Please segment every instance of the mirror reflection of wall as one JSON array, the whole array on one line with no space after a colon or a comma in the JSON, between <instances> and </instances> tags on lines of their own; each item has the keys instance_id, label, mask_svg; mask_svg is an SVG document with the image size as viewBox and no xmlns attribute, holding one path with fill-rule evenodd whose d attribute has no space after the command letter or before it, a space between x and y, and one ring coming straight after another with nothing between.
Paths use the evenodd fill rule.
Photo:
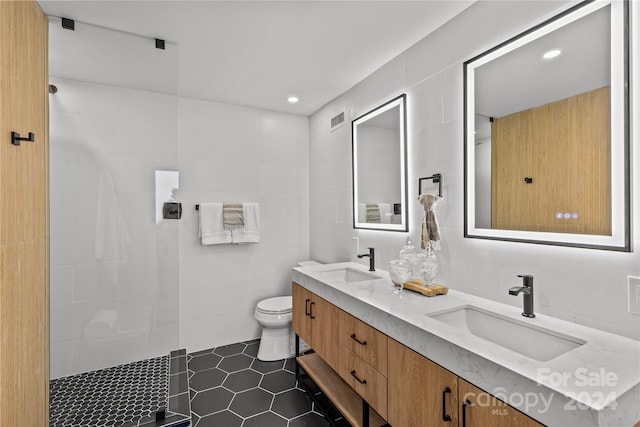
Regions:
<instances>
[{"instance_id":1,"label":"mirror reflection of wall","mask_svg":"<svg viewBox=\"0 0 640 427\"><path fill-rule=\"evenodd\" d=\"M359 209L365 209L364 222L373 223L400 223L400 215L394 214L393 205L401 202L401 187L398 178L401 174L400 165L399 138L399 126L400 116L399 107L394 107L368 121L358 128L359 146L357 162L360 166L358 170L359 196Z\"/></svg>"},{"instance_id":2,"label":"mirror reflection of wall","mask_svg":"<svg viewBox=\"0 0 640 427\"><path fill-rule=\"evenodd\" d=\"M352 123L353 151L353 202L354 228L363 228L396 231L407 231L406 192L406 140L405 95L402 95L356 118Z\"/></svg>"}]
</instances>

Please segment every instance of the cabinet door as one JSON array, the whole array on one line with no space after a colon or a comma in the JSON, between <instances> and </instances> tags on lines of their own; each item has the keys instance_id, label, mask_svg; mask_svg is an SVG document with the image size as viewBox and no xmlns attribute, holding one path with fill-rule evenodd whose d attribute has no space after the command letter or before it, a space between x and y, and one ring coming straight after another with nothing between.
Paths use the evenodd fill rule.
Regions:
<instances>
[{"instance_id":1,"label":"cabinet door","mask_svg":"<svg viewBox=\"0 0 640 427\"><path fill-rule=\"evenodd\" d=\"M321 298L311 293L312 297L310 305L310 311L312 344L312 348L321 356L323 360L335 370L338 368L338 329L339 309L332 304Z\"/></svg>"},{"instance_id":2,"label":"cabinet door","mask_svg":"<svg viewBox=\"0 0 640 427\"><path fill-rule=\"evenodd\" d=\"M441 426L448 427L454 427L458 425L458 380L457 376L389 337L388 342L388 421L394 427L422 427L426 426L435 427Z\"/></svg>"},{"instance_id":3,"label":"cabinet door","mask_svg":"<svg viewBox=\"0 0 640 427\"><path fill-rule=\"evenodd\" d=\"M459 403L460 412L459 417L461 427L542 427L543 425L505 403L497 399L486 392L459 378Z\"/></svg>"},{"instance_id":4,"label":"cabinet door","mask_svg":"<svg viewBox=\"0 0 640 427\"><path fill-rule=\"evenodd\" d=\"M312 294L307 290L294 282L292 285L292 329L309 345L313 347L311 333L311 325L309 316L309 312Z\"/></svg>"}]
</instances>

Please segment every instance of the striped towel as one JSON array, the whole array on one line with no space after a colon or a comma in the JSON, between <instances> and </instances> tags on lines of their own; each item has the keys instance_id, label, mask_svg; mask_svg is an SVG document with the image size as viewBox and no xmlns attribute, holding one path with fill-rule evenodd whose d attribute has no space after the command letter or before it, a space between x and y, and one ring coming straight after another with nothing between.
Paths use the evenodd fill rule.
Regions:
<instances>
[{"instance_id":1,"label":"striped towel","mask_svg":"<svg viewBox=\"0 0 640 427\"><path fill-rule=\"evenodd\" d=\"M366 222L369 223L379 223L381 222L381 218L380 211L378 204L366 204Z\"/></svg>"},{"instance_id":2,"label":"striped towel","mask_svg":"<svg viewBox=\"0 0 640 427\"><path fill-rule=\"evenodd\" d=\"M224 204L223 211L223 222L225 230L235 230L244 228L244 218L243 205L240 203L235 203L231 204Z\"/></svg>"}]
</instances>

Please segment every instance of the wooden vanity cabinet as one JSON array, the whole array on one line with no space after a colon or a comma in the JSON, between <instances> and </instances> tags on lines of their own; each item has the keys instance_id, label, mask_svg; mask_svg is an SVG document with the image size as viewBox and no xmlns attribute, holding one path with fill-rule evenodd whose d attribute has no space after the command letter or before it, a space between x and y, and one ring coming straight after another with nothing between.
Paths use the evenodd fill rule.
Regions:
<instances>
[{"instance_id":1,"label":"wooden vanity cabinet","mask_svg":"<svg viewBox=\"0 0 640 427\"><path fill-rule=\"evenodd\" d=\"M388 373L388 421L393 427L452 426L458 426L458 377L450 372L389 337L388 342L389 368Z\"/></svg>"},{"instance_id":2,"label":"wooden vanity cabinet","mask_svg":"<svg viewBox=\"0 0 640 427\"><path fill-rule=\"evenodd\" d=\"M298 362L339 409L353 426L366 426L362 419L363 399L370 407L370 426L419 427L543 427L540 423L464 380L451 372L344 311L297 284L292 284L293 305L293 330L313 348L316 352L298 358Z\"/></svg>"},{"instance_id":3,"label":"wooden vanity cabinet","mask_svg":"<svg viewBox=\"0 0 640 427\"><path fill-rule=\"evenodd\" d=\"M487 426L496 427L543 427L543 425L512 407L459 377L459 418L461 427L483 427Z\"/></svg>"},{"instance_id":4,"label":"wooden vanity cabinet","mask_svg":"<svg viewBox=\"0 0 640 427\"><path fill-rule=\"evenodd\" d=\"M318 353L328 365L337 370L338 366L338 339L339 309L332 304L321 298L297 284L293 282L292 287L292 306L293 310L292 323L293 330Z\"/></svg>"}]
</instances>

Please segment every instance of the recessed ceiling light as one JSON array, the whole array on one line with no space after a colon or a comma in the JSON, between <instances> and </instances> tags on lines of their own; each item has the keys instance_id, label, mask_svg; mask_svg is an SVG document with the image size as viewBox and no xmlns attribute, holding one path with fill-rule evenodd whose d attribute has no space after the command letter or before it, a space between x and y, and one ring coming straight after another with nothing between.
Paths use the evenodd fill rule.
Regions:
<instances>
[{"instance_id":1,"label":"recessed ceiling light","mask_svg":"<svg viewBox=\"0 0 640 427\"><path fill-rule=\"evenodd\" d=\"M291 96L287 98L287 100L288 102L293 104L298 102L299 100L299 98L295 96Z\"/></svg>"},{"instance_id":2,"label":"recessed ceiling light","mask_svg":"<svg viewBox=\"0 0 640 427\"><path fill-rule=\"evenodd\" d=\"M560 55L561 54L561 50L557 49L553 49L555 50L551 50L543 54L543 58L546 59L551 59L556 57Z\"/></svg>"}]
</instances>

